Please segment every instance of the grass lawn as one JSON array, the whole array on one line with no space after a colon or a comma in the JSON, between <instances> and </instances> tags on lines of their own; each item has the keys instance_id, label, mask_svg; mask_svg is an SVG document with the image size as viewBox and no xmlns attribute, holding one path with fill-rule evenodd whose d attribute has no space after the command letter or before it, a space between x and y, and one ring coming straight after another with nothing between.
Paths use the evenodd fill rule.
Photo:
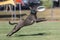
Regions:
<instances>
[{"instance_id":1,"label":"grass lawn","mask_svg":"<svg viewBox=\"0 0 60 40\"><path fill-rule=\"evenodd\" d=\"M13 24L13 26L8 24L8 22L7 21L1 22L0 20L0 40L60 40L60 22L51 22L45 21L47 22L34 23L33 25L27 26L26 26L12 36L11 37L7 37L6 34L11 31L14 26Z\"/></svg>"}]
</instances>

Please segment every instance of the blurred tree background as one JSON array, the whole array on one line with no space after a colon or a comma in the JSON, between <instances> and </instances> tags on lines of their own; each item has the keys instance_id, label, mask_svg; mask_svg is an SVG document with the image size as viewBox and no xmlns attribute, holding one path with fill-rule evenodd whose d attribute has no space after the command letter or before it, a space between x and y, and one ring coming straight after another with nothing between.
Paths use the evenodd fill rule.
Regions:
<instances>
[{"instance_id":1,"label":"blurred tree background","mask_svg":"<svg viewBox=\"0 0 60 40\"><path fill-rule=\"evenodd\" d=\"M51 8L51 4L52 4L51 0L40 0L42 1L42 5L46 7L47 8Z\"/></svg>"}]
</instances>

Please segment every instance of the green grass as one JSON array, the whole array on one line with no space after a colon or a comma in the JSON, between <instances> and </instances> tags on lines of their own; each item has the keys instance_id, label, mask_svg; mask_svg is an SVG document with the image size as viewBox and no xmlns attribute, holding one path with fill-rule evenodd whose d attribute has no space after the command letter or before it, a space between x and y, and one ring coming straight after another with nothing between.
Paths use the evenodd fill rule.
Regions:
<instances>
[{"instance_id":1,"label":"green grass","mask_svg":"<svg viewBox=\"0 0 60 40\"><path fill-rule=\"evenodd\" d=\"M13 24L13 26L9 25L7 21L3 22L0 21L0 40L60 40L60 22L44 22L36 23L32 25L28 26L26 26L12 36L11 37L7 37L6 34L11 31L14 26ZM40 35L38 35L39 33ZM37 35L34 35L35 34ZM42 34L43 35L41 35L41 34Z\"/></svg>"}]
</instances>

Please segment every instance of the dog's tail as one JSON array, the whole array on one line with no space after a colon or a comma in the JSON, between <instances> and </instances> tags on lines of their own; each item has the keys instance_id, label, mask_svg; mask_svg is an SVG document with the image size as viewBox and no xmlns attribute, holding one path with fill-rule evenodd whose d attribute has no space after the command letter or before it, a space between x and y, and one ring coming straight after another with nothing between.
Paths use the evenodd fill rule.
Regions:
<instances>
[{"instance_id":1,"label":"dog's tail","mask_svg":"<svg viewBox=\"0 0 60 40\"><path fill-rule=\"evenodd\" d=\"M12 25L19 24L14 22L9 21L9 24ZM16 15L20 17L21 16L26 16L28 14L19 14L21 15Z\"/></svg>"},{"instance_id":2,"label":"dog's tail","mask_svg":"<svg viewBox=\"0 0 60 40\"><path fill-rule=\"evenodd\" d=\"M10 20L9 23L11 25L19 24L14 22L13 24Z\"/></svg>"}]
</instances>

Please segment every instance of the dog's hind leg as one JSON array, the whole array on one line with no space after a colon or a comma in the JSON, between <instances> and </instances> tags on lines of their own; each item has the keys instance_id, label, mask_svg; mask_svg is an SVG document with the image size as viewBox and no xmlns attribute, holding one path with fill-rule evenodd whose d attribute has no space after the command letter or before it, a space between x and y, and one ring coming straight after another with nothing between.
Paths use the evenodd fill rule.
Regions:
<instances>
[{"instance_id":1,"label":"dog's hind leg","mask_svg":"<svg viewBox=\"0 0 60 40\"><path fill-rule=\"evenodd\" d=\"M12 31L7 34L7 36L11 36L18 31L24 26L24 21L21 20L13 29Z\"/></svg>"},{"instance_id":2,"label":"dog's hind leg","mask_svg":"<svg viewBox=\"0 0 60 40\"><path fill-rule=\"evenodd\" d=\"M21 29L22 27L33 24L35 19L35 16L31 14L24 20L20 20L20 22L15 26L11 32L7 34L7 36L11 36L12 35Z\"/></svg>"}]
</instances>

